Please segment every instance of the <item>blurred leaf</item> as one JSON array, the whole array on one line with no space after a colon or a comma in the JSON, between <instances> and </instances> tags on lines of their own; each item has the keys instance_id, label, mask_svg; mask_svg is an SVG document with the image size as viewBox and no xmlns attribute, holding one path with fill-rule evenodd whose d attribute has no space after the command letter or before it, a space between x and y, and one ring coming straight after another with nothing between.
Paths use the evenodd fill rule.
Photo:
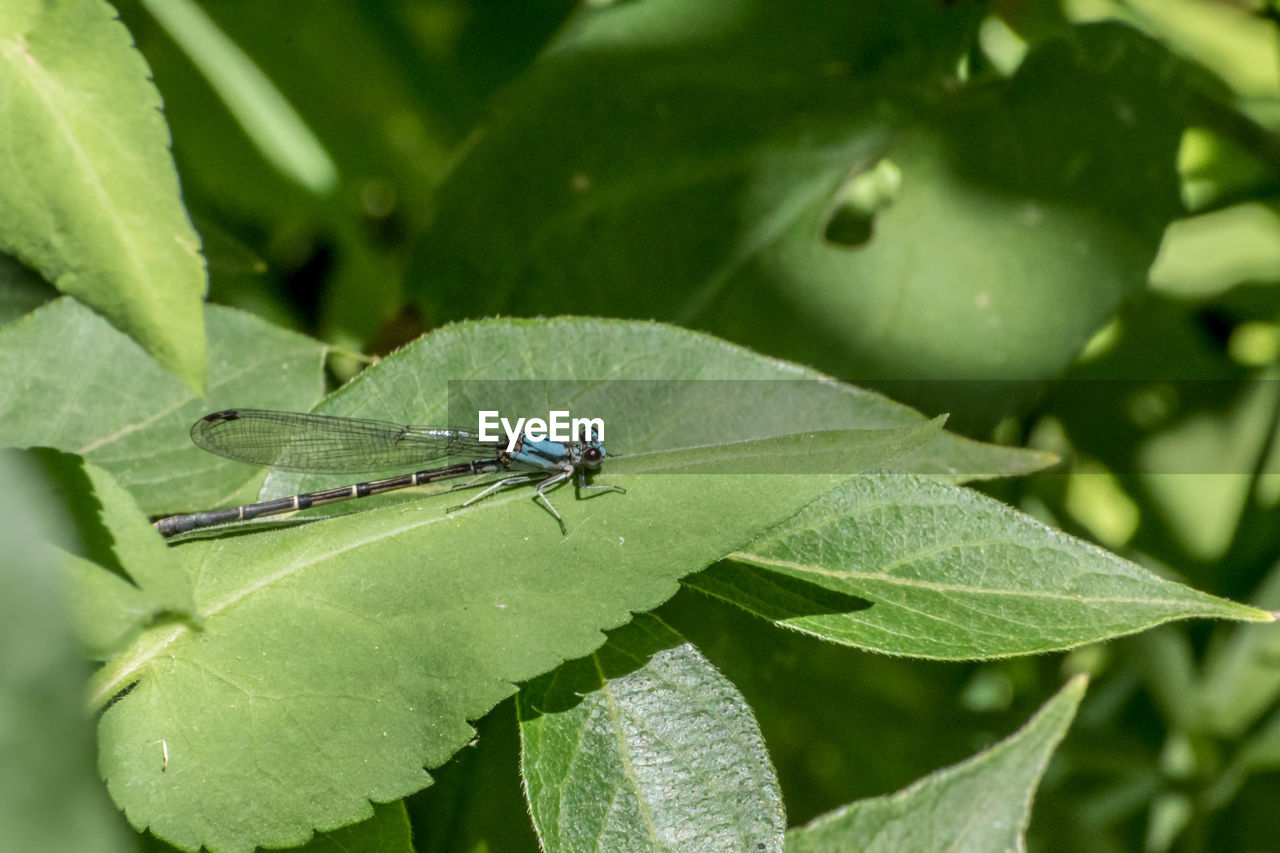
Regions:
<instances>
[{"instance_id":1,"label":"blurred leaf","mask_svg":"<svg viewBox=\"0 0 1280 853\"><path fill-rule=\"evenodd\" d=\"M831 363L831 351L847 351L846 370L874 379L1045 379L1057 376L1128 296L1140 291L1166 222L1179 210L1175 158L1182 121L1177 64L1159 47L1121 27L1096 27L1038 43L1009 82L963 89L935 118L901 121L881 155L902 172L902 188L890 205L875 213L869 241L851 246L818 241L830 212L826 204L812 208L759 259L755 276L725 294L715 328L789 328L776 312L807 329L808 352L780 351L819 365ZM953 414L955 425L990 423L1034 395L1036 383L997 383L987 396L975 396L976 381L892 386L902 400ZM772 291L785 292L785 306L775 309L766 295Z\"/></svg>"},{"instance_id":2,"label":"blurred leaf","mask_svg":"<svg viewBox=\"0 0 1280 853\"><path fill-rule=\"evenodd\" d=\"M730 558L740 565L721 565L684 581L687 585L727 600L774 621L832 640L886 653L945 659L985 658L1062 649L1133 632L1175 619L1197 617L1271 621L1269 613L1202 593L1158 577L1114 555L1050 529L1004 505L972 492L898 475L853 478Z\"/></svg>"},{"instance_id":3,"label":"blurred leaf","mask_svg":"<svg viewBox=\"0 0 1280 853\"><path fill-rule=\"evenodd\" d=\"M281 173L314 193L325 194L333 190L338 178L336 167L321 144L283 96L262 72L216 25L193 0L142 0L143 4L182 48L205 76L262 154Z\"/></svg>"},{"instance_id":4,"label":"blurred leaf","mask_svg":"<svg viewBox=\"0 0 1280 853\"><path fill-rule=\"evenodd\" d=\"M1233 106L1207 97L1198 103L1201 112L1196 125L1188 128L1179 154L1179 168L1183 178L1183 196L1189 211L1200 211L1237 201L1274 199L1280 188L1280 175L1276 169L1280 146L1266 126L1239 111ZM1223 221L1210 217L1202 227L1196 224L1194 237L1211 238L1213 229ZM1256 244L1256 237L1266 222L1251 221L1244 237L1246 244ZM1189 259L1197 267L1210 267L1212 263L1203 258Z\"/></svg>"},{"instance_id":5,"label":"blurred leaf","mask_svg":"<svg viewBox=\"0 0 1280 853\"><path fill-rule=\"evenodd\" d=\"M1077 457L1067 477L1063 506L1073 519L1087 530L1090 538L1112 549L1120 549L1130 542L1141 521L1140 511L1112 472L1086 458Z\"/></svg>"},{"instance_id":6,"label":"blurred leaf","mask_svg":"<svg viewBox=\"0 0 1280 853\"><path fill-rule=\"evenodd\" d=\"M0 327L33 310L40 305L56 297L58 292L32 272L7 255L0 254Z\"/></svg>"},{"instance_id":7,"label":"blurred leaf","mask_svg":"<svg viewBox=\"0 0 1280 853\"><path fill-rule=\"evenodd\" d=\"M99 706L131 683L137 687L105 710L101 725L102 765L113 794L134 823L186 848L204 844L217 853L299 842L317 825L359 820L367 800L397 799L429 783L422 766L439 766L472 737L468 721L484 714L519 682L596 649L605 630L669 598L680 576L717 560L831 488L840 478L815 475L752 476L692 475L617 475L630 492L577 501L566 488L561 503L570 534L565 538L527 489L513 489L447 515L452 494L418 497L276 533L215 538L182 544L173 551L191 574L201 632L182 625L153 628L98 673L94 702ZM805 410L819 426L898 422L908 429L926 424L920 416L875 395L827 382L788 382L763 411L756 396L734 410L666 409L629 396L632 385L608 379L796 379L804 373L696 334L655 325L570 319L554 321L496 321L451 327L408 346L360 374L322 408L334 414L385 417L390 410L417 422L439 421L459 389L446 385L449 378L588 378L614 400L604 416L647 424L660 442L666 422L693 417L701 430L691 441L764 433ZM163 777L142 747L161 737L168 743L171 760ZM947 444L940 436L925 447L944 462ZM649 449L637 432L634 450Z\"/></svg>"},{"instance_id":8,"label":"blurred leaf","mask_svg":"<svg viewBox=\"0 0 1280 853\"><path fill-rule=\"evenodd\" d=\"M944 102L940 118L902 120L880 155L902 172L902 189L872 221L872 236L865 244L848 246L819 241L829 210L825 205L810 208L759 260L755 276L725 294L716 326L788 328L776 311L805 328L814 348L800 357L814 364L830 364L830 351L847 351L846 369L859 376L895 380L931 377L954 379L1045 379L1057 375L1128 296L1140 290L1166 221L1178 210L1174 157L1181 126L1175 63L1159 48L1123 28L1095 28L1039 43L1007 83L973 87ZM976 382L920 385L921 405L953 413L960 425L976 416L987 423L1035 391L1033 383L1005 383L986 398L974 396ZM749 293L786 293L780 310ZM919 402L908 385L900 396L907 402Z\"/></svg>"},{"instance_id":9,"label":"blurred leaf","mask_svg":"<svg viewBox=\"0 0 1280 853\"><path fill-rule=\"evenodd\" d=\"M484 12L399 0L375 4L317 4L304 0L281 0L265 4L202 4L213 25L278 90L333 161L340 178L332 193L321 198L284 176L266 160L187 53L132 3L120 8L153 68L164 97L177 157L182 166L186 199L193 212L244 236L271 268L275 286L292 298L297 316L289 325L320 331L327 340L369 341L403 306L400 289L407 239L421 230L430 210L431 192L457 143L465 134L474 111L472 81L459 75L451 42L430 55L416 43L414 28L452 15L488 17L490 5L507 7L513 27L526 13L505 4L485 4ZM255 310L263 306L260 292L225 286L212 270L221 300Z\"/></svg>"},{"instance_id":10,"label":"blurred leaf","mask_svg":"<svg viewBox=\"0 0 1280 853\"><path fill-rule=\"evenodd\" d=\"M1199 410L1151 434L1138 450L1137 457L1141 481L1159 511L1167 518L1170 535L1193 557L1207 561L1223 556L1231 545L1254 484L1252 473L1261 466L1276 438L1271 430L1276 411L1280 406L1280 375L1266 370L1231 396L1223 392L1220 410ZM1235 390L1223 385L1221 391Z\"/></svg>"},{"instance_id":11,"label":"blurred leaf","mask_svg":"<svg viewBox=\"0 0 1280 853\"><path fill-rule=\"evenodd\" d=\"M205 4L204 12L217 30L277 89L334 161L340 177L336 195L322 202L268 165L187 51L132 3L121 8L154 70L165 100L185 180L195 186L201 211L241 224L247 220L281 237L304 222L321 227L332 224L332 214L354 217L367 226L368 208L391 204L395 214L421 221L429 208L431 188L447 163L454 145L466 135L479 107L474 78L458 73L458 43L473 21L493 17L495 26L517 26L533 13L534 3L490 2L481 7L445 0L425 4L408 0L392 0L377 4L317 4L304 0L280 0L267 4ZM369 194L381 182L389 182L391 197L371 206ZM474 37L479 50L491 49L501 35L492 31ZM512 61L510 55L480 58L488 71ZM507 40L543 37L532 30L512 32ZM364 250L382 253L388 248L373 239Z\"/></svg>"},{"instance_id":12,"label":"blurred leaf","mask_svg":"<svg viewBox=\"0 0 1280 853\"><path fill-rule=\"evenodd\" d=\"M1185 768L1194 766L1194 759L1185 761L1187 732L1197 730L1195 701L1189 701L1195 694L1196 667L1195 652L1187 633L1174 626L1162 626L1132 638L1132 647L1140 656L1142 667L1140 673L1149 694L1171 736L1164 746L1163 770L1171 775L1185 777L1192 772ZM1177 765L1177 770L1171 769L1169 765Z\"/></svg>"},{"instance_id":13,"label":"blurred leaf","mask_svg":"<svg viewBox=\"0 0 1280 853\"><path fill-rule=\"evenodd\" d=\"M1082 13L1075 15L1076 19L1093 19L1103 16L1120 18L1138 26L1206 66L1229 83L1238 95L1248 98L1269 98L1280 94L1280 48L1276 44L1274 24L1249 15L1235 3L1202 2L1198 0L1095 0L1090 4L1076 4Z\"/></svg>"},{"instance_id":14,"label":"blurred leaf","mask_svg":"<svg viewBox=\"0 0 1280 853\"><path fill-rule=\"evenodd\" d=\"M528 76L502 98L501 121L476 140L442 189L435 231L423 248L419 279L439 298L428 305L456 316L506 309L537 313L565 309L677 318L694 311L814 203L824 209L852 166L873 155L883 143L886 119L869 109L867 93L849 83L859 75L908 75L948 65L963 48L970 10L939 12L933 3L900 4L891 12L874 3L811 3L783 8L765 2L684 4L664 0L583 10ZM567 139L560 130L568 120L587 132ZM582 289L583 281L609 281L608 288ZM485 288L457 288L462 281L485 281ZM523 191L510 194L517 170Z\"/></svg>"},{"instance_id":15,"label":"blurred leaf","mask_svg":"<svg viewBox=\"0 0 1280 853\"><path fill-rule=\"evenodd\" d=\"M1203 665L1203 683L1196 688L1193 713L1197 722L1206 731L1223 738L1238 738L1257 722L1261 716L1274 706L1280 693L1280 634L1273 626L1234 626L1225 641L1211 645ZM1280 564L1271 570L1254 599L1258 607L1280 610Z\"/></svg>"},{"instance_id":16,"label":"blurred leaf","mask_svg":"<svg viewBox=\"0 0 1280 853\"><path fill-rule=\"evenodd\" d=\"M0 476L6 487L0 494L0 553L4 554L0 583L4 591L0 598L0 824L6 849L27 853L118 853L129 849L122 823L108 805L93 767L89 717L84 713L83 694L87 669L83 667L70 628L64 589L48 544L41 537L58 529L46 492L48 487L17 453L0 453Z\"/></svg>"},{"instance_id":17,"label":"blurred leaf","mask_svg":"<svg viewBox=\"0 0 1280 853\"><path fill-rule=\"evenodd\" d=\"M208 302L233 307L253 314L276 326L300 332L306 324L306 318L299 316L290 303L282 282L270 275L268 263L243 241L230 233L209 217L196 215L193 220L202 242L210 279Z\"/></svg>"},{"instance_id":18,"label":"blurred leaf","mask_svg":"<svg viewBox=\"0 0 1280 853\"><path fill-rule=\"evenodd\" d=\"M78 538L67 545L67 550L96 562L140 587L150 586L174 608L190 608L190 590L184 578L175 578L175 564L172 554L140 511L132 498L108 472L78 456L42 448L33 453L67 505Z\"/></svg>"},{"instance_id":19,"label":"blurred leaf","mask_svg":"<svg viewBox=\"0 0 1280 853\"><path fill-rule=\"evenodd\" d=\"M1239 284L1253 282L1280 284L1280 215L1270 206L1250 202L1172 223L1150 274L1152 288L1172 296L1195 299L1212 298Z\"/></svg>"},{"instance_id":20,"label":"blurred leaf","mask_svg":"<svg viewBox=\"0 0 1280 853\"><path fill-rule=\"evenodd\" d=\"M249 247L212 220L204 217L196 217L195 224L201 238L210 274L217 272L233 276L262 276L268 269L266 262Z\"/></svg>"},{"instance_id":21,"label":"blurred leaf","mask_svg":"<svg viewBox=\"0 0 1280 853\"><path fill-rule=\"evenodd\" d=\"M84 557L66 553L61 555L62 568L68 579L72 625L87 655L95 659L107 659L122 649L143 628L171 611L152 594L119 575ZM185 573L177 576L185 580Z\"/></svg>"},{"instance_id":22,"label":"blurred leaf","mask_svg":"<svg viewBox=\"0 0 1280 853\"><path fill-rule=\"evenodd\" d=\"M1242 738L1242 744L1233 761L1243 775L1262 772L1271 772L1280 767L1280 711L1275 711L1255 730L1250 732Z\"/></svg>"},{"instance_id":23,"label":"blurred leaf","mask_svg":"<svg viewBox=\"0 0 1280 853\"><path fill-rule=\"evenodd\" d=\"M1097 358L1074 366L1070 375L1054 388L1047 406L1066 429L1064 455L1071 455L1075 446L1121 478L1138 472L1137 455L1150 436L1192 419L1221 413L1240 397L1254 372L1228 361L1222 345L1215 339L1214 319L1181 302L1150 295L1125 315L1106 351ZM1209 473L1243 469L1221 467L1222 458L1209 462L1191 457L1177 459L1173 471ZM1131 489L1131 481L1121 481Z\"/></svg>"},{"instance_id":24,"label":"blurred leaf","mask_svg":"<svg viewBox=\"0 0 1280 853\"><path fill-rule=\"evenodd\" d=\"M1054 388L1045 406L1066 428L1070 444L1111 471L1139 510L1139 527L1127 547L1138 549L1223 594L1246 595L1272 562L1268 537L1236 536L1251 477L1264 451L1276 389L1267 372L1241 366L1226 356L1231 319L1218 307L1200 307L1153 293L1124 315L1109 350L1073 368L1067 379ZM1247 549L1260 548L1264 554L1255 566L1234 557L1213 567L1203 564L1233 542Z\"/></svg>"},{"instance_id":25,"label":"blurred leaf","mask_svg":"<svg viewBox=\"0 0 1280 853\"><path fill-rule=\"evenodd\" d=\"M1030 815L1031 800L1051 755L1071 723L1086 686L1085 678L1077 675L1018 732L989 749L960 764L935 773L890 796L856 802L788 832L786 850L791 853L851 850L870 851L1024 851L1024 834Z\"/></svg>"},{"instance_id":26,"label":"blurred leaf","mask_svg":"<svg viewBox=\"0 0 1280 853\"><path fill-rule=\"evenodd\" d=\"M202 393L206 380L204 327L199 305L205 289L205 273L197 238L183 209L159 97L151 83L149 70L110 6L100 0L80 0L52 5L31 0L13 0L0 13L0 78L5 81L6 96L0 109L0 126L10 131L0 175L0 249L17 257L63 291L92 304L190 387Z\"/></svg>"},{"instance_id":27,"label":"blurred leaf","mask_svg":"<svg viewBox=\"0 0 1280 853\"><path fill-rule=\"evenodd\" d=\"M247 486L257 489L263 473L243 466L229 467L192 445L186 433L193 421L212 410L241 405L307 411L323 392L322 368L326 349L322 343L273 327L242 312L211 306L206 310L210 339L211 378L207 397L194 397L189 388L173 379L134 343L75 300L61 298L0 330L0 446L47 446L82 455L111 472L146 512L194 510L228 500Z\"/></svg>"},{"instance_id":28,"label":"blurred leaf","mask_svg":"<svg viewBox=\"0 0 1280 853\"><path fill-rule=\"evenodd\" d=\"M520 742L513 699L507 699L476 723L476 737L444 765L432 770L433 784L406 801L414 831L414 842L418 853L482 853L486 851L541 853L524 796L519 765Z\"/></svg>"},{"instance_id":29,"label":"blurred leaf","mask_svg":"<svg viewBox=\"0 0 1280 853\"><path fill-rule=\"evenodd\" d=\"M195 612L189 579L133 499L108 472L76 456L43 449L34 454L67 503L78 540L67 543L63 562L71 580L70 589L75 628L86 647L93 651L118 650L118 643L131 631L160 616L185 616Z\"/></svg>"},{"instance_id":30,"label":"blurred leaf","mask_svg":"<svg viewBox=\"0 0 1280 853\"><path fill-rule=\"evenodd\" d=\"M676 319L836 372L868 378L1048 378L1059 373L1126 297L1140 290L1164 226L1179 210L1175 156L1183 122L1176 60L1129 28L1088 27L1037 45L1011 81L945 88L939 82L967 45L974 4L895 4L892 15L877 3L806 4L764 11L758 4L645 2L587 11L504 98L498 120L475 140L441 189L439 215L421 247L411 284L429 315L454 317L492 313L542 314L567 311ZM834 241L827 230L861 177L888 161L902 174L900 190L863 213L869 240L852 245ZM1034 387L1007 384L993 406L958 384L930 386L932 409L975 418L997 418ZM924 67L938 74L904 86L898 75Z\"/></svg>"},{"instance_id":31,"label":"blurred leaf","mask_svg":"<svg viewBox=\"0 0 1280 853\"><path fill-rule=\"evenodd\" d=\"M533 817L544 850L622 849L635 850L781 850L785 824L780 793L759 729L741 695L695 648L657 618L643 614L610 635L603 648L589 657L563 666L527 686L518 698L523 749L522 767Z\"/></svg>"}]
</instances>

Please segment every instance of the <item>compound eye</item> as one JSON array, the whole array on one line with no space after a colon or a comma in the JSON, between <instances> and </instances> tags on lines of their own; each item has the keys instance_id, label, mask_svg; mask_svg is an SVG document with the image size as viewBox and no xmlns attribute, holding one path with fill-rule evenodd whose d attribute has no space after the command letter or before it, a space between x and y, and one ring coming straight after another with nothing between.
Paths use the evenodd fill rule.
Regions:
<instances>
[{"instance_id":1,"label":"compound eye","mask_svg":"<svg viewBox=\"0 0 1280 853\"><path fill-rule=\"evenodd\" d=\"M603 451L598 447L589 447L584 452L582 458L583 464L591 468L597 468L602 464L603 458Z\"/></svg>"}]
</instances>

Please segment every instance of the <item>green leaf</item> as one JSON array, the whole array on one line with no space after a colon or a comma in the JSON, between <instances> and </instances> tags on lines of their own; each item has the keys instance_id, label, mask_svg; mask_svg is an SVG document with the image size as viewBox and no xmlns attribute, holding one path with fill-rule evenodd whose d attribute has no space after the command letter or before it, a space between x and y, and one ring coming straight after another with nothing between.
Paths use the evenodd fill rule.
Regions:
<instances>
[{"instance_id":1,"label":"green leaf","mask_svg":"<svg viewBox=\"0 0 1280 853\"><path fill-rule=\"evenodd\" d=\"M785 793L789 825L798 825L839 804L893 790L975 749L975 732L989 733L991 720L956 702L973 674L968 666L874 654L769 624L739 608L691 590L683 590L656 613L690 639L744 695L767 738L771 759ZM1021 658L1008 665L1032 673L1038 664L1053 665L1052 658Z\"/></svg>"},{"instance_id":2,"label":"green leaf","mask_svg":"<svg viewBox=\"0 0 1280 853\"><path fill-rule=\"evenodd\" d=\"M90 721L82 706L86 672L70 628L65 591L51 553L41 534L56 532L56 518L46 498L47 484L16 453L0 453L0 478L6 485L0 493L0 551L3 555L3 593L0 597L0 820L6 849L31 853L60 853L71 850L87 853L115 853L129 849L121 822L109 807L93 768Z\"/></svg>"},{"instance_id":3,"label":"green leaf","mask_svg":"<svg viewBox=\"0 0 1280 853\"><path fill-rule=\"evenodd\" d=\"M609 465L612 473L701 474L737 473L784 474L797 472L797 466L814 465L813 459L826 460L836 473L878 467L922 445L940 433L945 418L940 417L917 426L888 430L832 430L788 434L769 438L733 441L667 450L630 454ZM808 468L800 467L800 471L808 474Z\"/></svg>"},{"instance_id":4,"label":"green leaf","mask_svg":"<svg viewBox=\"0 0 1280 853\"><path fill-rule=\"evenodd\" d=\"M1130 562L1054 530L998 502L970 491L900 475L872 475L855 477L730 558L735 562L686 579L684 584L722 598L776 622L834 641L882 652L940 659L979 659L1062 649L1134 632L1169 621L1194 617L1272 621L1270 613L1212 596L1163 579Z\"/></svg>"},{"instance_id":5,"label":"green leaf","mask_svg":"<svg viewBox=\"0 0 1280 853\"><path fill-rule=\"evenodd\" d=\"M193 541L174 550L191 573L201 632L178 624L148 631L98 674L94 703L99 706L131 683L135 689L105 710L100 730L105 774L112 792L134 822L183 847L207 846L218 853L300 842L310 831L359 820L366 802L396 799L429 783L421 768L439 766L472 737L469 723L513 691L513 685L595 650L604 631L668 599L681 576L720 559L833 487L841 478L828 475L610 475L630 492L576 500L570 488L554 494L570 532L565 537L528 489L510 489L449 515L453 494L412 497L281 532ZM441 422L459 388L447 379L592 378L614 424L643 423L656 431L634 433L634 450L659 446L665 423L690 421L691 412L635 398L627 379L797 379L798 370L683 330L648 324L568 319L552 321L495 321L450 327L418 341L363 372L322 407L336 414ZM767 436L803 410L818 428L886 424L932 429L921 416L879 397L830 382L789 382L765 408L755 396L735 410L696 410L696 443L751 428ZM172 760L163 776L144 746L165 737ZM929 443L938 462L945 463L947 442L940 436Z\"/></svg>"},{"instance_id":6,"label":"green leaf","mask_svg":"<svg viewBox=\"0 0 1280 853\"><path fill-rule=\"evenodd\" d=\"M102 765L113 795L135 824L186 848L204 844L217 853L298 843L312 831L359 820L366 801L399 798L429 782L421 767L439 765L472 737L469 721L513 691L511 685L595 649L604 630L669 598L680 575L710 563L831 486L826 476L771 477L767 487L743 489L740 477L651 476L626 479L633 492L593 499L596 505L565 507L567 538L525 493L502 494L452 516L442 514L450 496L355 513L285 532L193 542L174 549L192 575L201 632L178 625L148 631L98 674L93 701L99 705L133 682L138 686L104 712L101 725ZM163 775L145 745L166 738L171 762Z\"/></svg>"},{"instance_id":7,"label":"green leaf","mask_svg":"<svg viewBox=\"0 0 1280 853\"><path fill-rule=\"evenodd\" d=\"M417 344L386 359L332 396L319 410L333 414L423 424L452 422L450 415L465 408L472 419L475 411L462 403L488 400L494 384L526 406L567 407L607 418L610 451L628 455L753 439L774 439L798 430L882 430L927 424L919 413L873 392L836 383L820 373L754 354L712 337L658 324L562 317L551 321L504 320L466 323L441 330L427 338L440 354L424 359ZM893 469L941 476L949 480L977 479L1036 471L1050 461L1050 454L985 444L945 433L895 459ZM272 471L264 485L263 498L277 497L341 484L334 479ZM856 473L860 466L852 459L848 465L819 466L816 470ZM643 353L633 366L621 353ZM364 380L377 376L377 389L363 387ZM444 383L457 377L468 379L450 382L449 397L443 396ZM428 392L433 376L438 383L438 397Z\"/></svg>"},{"instance_id":8,"label":"green leaf","mask_svg":"<svg viewBox=\"0 0 1280 853\"><path fill-rule=\"evenodd\" d=\"M757 3L645 2L587 11L504 98L498 119L476 138L441 189L439 214L422 245L412 288L432 316L585 312L661 318L701 327L834 373L874 379L1045 379L1058 374L1127 298L1141 290L1165 225L1180 209L1175 159L1184 123L1177 60L1134 30L1114 25L1078 28L1035 45L1012 80L956 82L949 74L969 45L970 4L898 3L890 15L877 3L789 3L785 13ZM1035 393L1035 384L996 384L982 397L964 382L915 388L934 410L990 419ZM864 236L842 235L838 224L857 219ZM868 180L881 188L870 203L863 198ZM901 176L880 187L879 175Z\"/></svg>"},{"instance_id":9,"label":"green leaf","mask_svg":"<svg viewBox=\"0 0 1280 853\"><path fill-rule=\"evenodd\" d=\"M70 513L79 541L68 544L62 562L70 580L71 602L75 626L82 643L95 654L117 649L126 636L156 618L189 616L195 611L189 579L132 498L109 473L79 457L41 449L34 454L69 503Z\"/></svg>"},{"instance_id":10,"label":"green leaf","mask_svg":"<svg viewBox=\"0 0 1280 853\"><path fill-rule=\"evenodd\" d=\"M630 624L611 633L603 648L588 658L572 662L527 686L518 697L522 742L522 768L533 818L544 851L613 850L781 850L785 824L781 796L762 736L741 694L690 644L656 617L641 614Z\"/></svg>"},{"instance_id":11,"label":"green leaf","mask_svg":"<svg viewBox=\"0 0 1280 853\"><path fill-rule=\"evenodd\" d=\"M1040 450L995 445L968 439L962 436L945 433L938 441L946 441L946 459L925 457L930 446L909 454L895 465L897 469L932 475L940 481L959 483L1025 475L1056 465L1060 460L1054 453Z\"/></svg>"},{"instance_id":12,"label":"green leaf","mask_svg":"<svg viewBox=\"0 0 1280 853\"><path fill-rule=\"evenodd\" d=\"M928 776L896 794L852 803L787 833L786 853L819 853L848 850L926 853L930 851L1025 851L1024 833L1029 819L1031 801L1050 756L1067 731L1086 688L1086 678L1077 675L1020 730L998 744L961 763Z\"/></svg>"},{"instance_id":13,"label":"green leaf","mask_svg":"<svg viewBox=\"0 0 1280 853\"><path fill-rule=\"evenodd\" d=\"M0 11L0 78L6 91L0 110L7 154L0 166L0 250L14 255L64 292L90 303L198 393L206 383L205 332L200 308L206 278L198 241L182 204L159 95L150 80L150 71L112 8L101 0L81 0L52 4L29 0L13 0Z\"/></svg>"},{"instance_id":14,"label":"green leaf","mask_svg":"<svg viewBox=\"0 0 1280 853\"><path fill-rule=\"evenodd\" d=\"M250 315L213 305L206 309L213 372L207 397L198 397L150 358L138 345L76 301L64 297L0 329L0 446L46 446L81 455L110 472L134 496L144 512L195 510L226 501L247 487L257 489L263 476L261 471L224 465L191 444L186 430L206 412L235 405L308 410L323 395L324 344L272 326Z\"/></svg>"},{"instance_id":15,"label":"green leaf","mask_svg":"<svg viewBox=\"0 0 1280 853\"><path fill-rule=\"evenodd\" d=\"M159 593L172 607L181 609L190 606L190 590L183 577L176 580L172 555L129 495L109 473L77 456L41 448L33 453L66 499L79 540L69 549L98 563L141 587L148 586L165 592Z\"/></svg>"},{"instance_id":16,"label":"green leaf","mask_svg":"<svg viewBox=\"0 0 1280 853\"><path fill-rule=\"evenodd\" d=\"M99 564L80 556L64 553L60 555L62 567L67 577L73 628L87 654L94 658L105 659L120 651L143 627L170 613L170 608L155 600L155 596Z\"/></svg>"},{"instance_id":17,"label":"green leaf","mask_svg":"<svg viewBox=\"0 0 1280 853\"><path fill-rule=\"evenodd\" d=\"M436 227L423 248L421 294L444 310L472 316L498 307L538 314L549 303L570 311L681 318L725 287L809 206L827 204L851 166L881 147L887 123L855 81L861 75L932 71L953 62L963 49L974 14L966 8L939 15L934 3L900 3L891 15L875 3L801 4L784 10L769 3L715 0L697 5L661 0L582 11L528 74L503 99L502 119L475 141L441 189ZM512 157L524 153L544 168L518 168ZM484 279L487 287L457 290L452 282ZM569 121L586 132L567 138L560 130ZM519 171L522 193L504 191ZM576 284L587 279L610 285L584 290ZM491 227L496 210L503 210L504 228Z\"/></svg>"},{"instance_id":18,"label":"green leaf","mask_svg":"<svg viewBox=\"0 0 1280 853\"><path fill-rule=\"evenodd\" d=\"M374 853L415 853L412 841L412 831L403 802L373 804L373 816L365 821L328 832L317 833L309 842L292 849L299 853L352 853L356 851L370 851ZM142 853L172 853L176 848L150 835L144 835L141 847Z\"/></svg>"}]
</instances>

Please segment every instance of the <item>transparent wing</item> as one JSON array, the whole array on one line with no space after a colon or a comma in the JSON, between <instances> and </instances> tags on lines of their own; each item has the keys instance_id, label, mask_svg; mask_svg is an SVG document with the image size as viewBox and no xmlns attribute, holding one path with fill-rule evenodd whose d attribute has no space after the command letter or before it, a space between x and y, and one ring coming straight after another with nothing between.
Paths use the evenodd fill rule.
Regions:
<instances>
[{"instance_id":1,"label":"transparent wing","mask_svg":"<svg viewBox=\"0 0 1280 853\"><path fill-rule=\"evenodd\" d=\"M499 443L480 441L475 434L451 428L401 425L388 422L315 414L249 409L230 409L208 414L193 425L190 432L193 442L206 451L238 461L306 473L352 474L417 468L432 464L494 457L501 448Z\"/></svg>"}]
</instances>

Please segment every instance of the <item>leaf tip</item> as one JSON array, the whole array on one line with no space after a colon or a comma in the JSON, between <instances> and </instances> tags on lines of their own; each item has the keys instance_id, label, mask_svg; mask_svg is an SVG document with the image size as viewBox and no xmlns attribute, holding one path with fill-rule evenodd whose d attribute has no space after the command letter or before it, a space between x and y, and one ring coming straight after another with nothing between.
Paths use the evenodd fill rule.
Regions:
<instances>
[{"instance_id":1,"label":"leaf tip","mask_svg":"<svg viewBox=\"0 0 1280 853\"><path fill-rule=\"evenodd\" d=\"M1071 695L1078 698L1083 696L1089 684L1090 678L1088 673L1081 672L1074 675L1067 681L1060 693L1064 695Z\"/></svg>"},{"instance_id":2,"label":"leaf tip","mask_svg":"<svg viewBox=\"0 0 1280 853\"><path fill-rule=\"evenodd\" d=\"M1272 623L1280 620L1280 610L1270 610L1234 602L1230 602L1236 605L1235 612L1224 618L1230 618L1242 621L1261 623Z\"/></svg>"},{"instance_id":3,"label":"leaf tip","mask_svg":"<svg viewBox=\"0 0 1280 853\"><path fill-rule=\"evenodd\" d=\"M1057 466L1063 461L1063 457L1057 453L1051 451L1039 449L1028 449L1041 466L1041 470L1051 468Z\"/></svg>"}]
</instances>

